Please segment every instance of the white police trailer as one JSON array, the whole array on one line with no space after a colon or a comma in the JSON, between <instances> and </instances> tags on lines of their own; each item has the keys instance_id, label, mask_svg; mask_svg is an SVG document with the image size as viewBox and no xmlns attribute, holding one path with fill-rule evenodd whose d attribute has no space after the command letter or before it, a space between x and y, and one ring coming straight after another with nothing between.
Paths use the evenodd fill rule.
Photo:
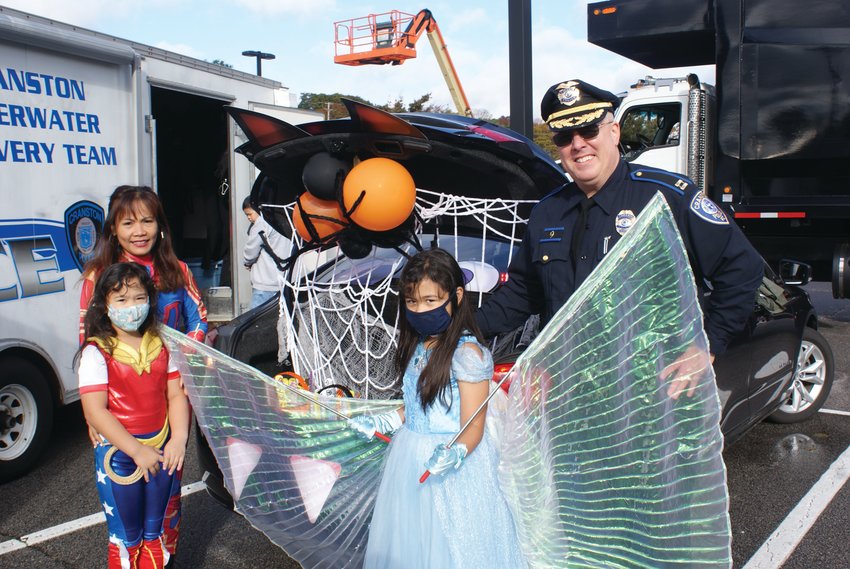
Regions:
<instances>
[{"instance_id":1,"label":"white police trailer","mask_svg":"<svg viewBox=\"0 0 850 569\"><path fill-rule=\"evenodd\" d=\"M0 482L20 475L34 464L49 439L55 408L80 398L71 362L78 347L79 285L82 266L93 252L112 189L123 184L152 186L160 195L174 235L177 254L188 261L213 310L211 320L227 321L248 307L251 292L248 272L239 269L245 234L241 204L257 175L249 161L232 153L243 135L222 109L226 104L253 109L296 123L322 119L322 114L292 108L290 93L278 82L163 50L0 7L0 275Z\"/></svg>"}]
</instances>

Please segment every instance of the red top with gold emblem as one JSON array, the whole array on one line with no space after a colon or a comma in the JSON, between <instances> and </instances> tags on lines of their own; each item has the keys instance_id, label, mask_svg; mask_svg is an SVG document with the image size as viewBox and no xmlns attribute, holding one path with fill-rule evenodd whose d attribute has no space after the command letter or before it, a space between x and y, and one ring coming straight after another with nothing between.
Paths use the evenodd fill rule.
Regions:
<instances>
[{"instance_id":1,"label":"red top with gold emblem","mask_svg":"<svg viewBox=\"0 0 850 569\"><path fill-rule=\"evenodd\" d=\"M179 379L180 375L175 366L171 363L168 351L157 336L146 333L139 351L120 342L113 342L111 353L107 348L110 344L93 338L83 350L79 368L80 394L106 390L108 394L108 409L131 435L140 435L159 431L165 423L167 415L167 381Z\"/></svg>"}]
</instances>

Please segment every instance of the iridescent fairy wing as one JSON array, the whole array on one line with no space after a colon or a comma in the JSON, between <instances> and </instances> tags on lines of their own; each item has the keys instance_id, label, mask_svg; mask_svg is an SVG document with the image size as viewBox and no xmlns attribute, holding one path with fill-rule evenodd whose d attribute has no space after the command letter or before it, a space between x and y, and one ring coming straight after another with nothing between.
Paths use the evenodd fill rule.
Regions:
<instances>
[{"instance_id":1,"label":"iridescent fairy wing","mask_svg":"<svg viewBox=\"0 0 850 569\"><path fill-rule=\"evenodd\" d=\"M687 256L667 205L659 193L645 209L635 224L528 348L516 364L503 429L500 475L530 567L603 567L608 568L731 567L730 533L718 394L707 356L701 357L702 372L695 394L674 399L667 395L667 382L658 379L663 369L692 346L708 352L697 295Z\"/></svg>"},{"instance_id":2,"label":"iridescent fairy wing","mask_svg":"<svg viewBox=\"0 0 850 569\"><path fill-rule=\"evenodd\" d=\"M223 473L227 489L234 498L236 510L305 568L355 568L361 566L374 502L387 447L379 441L364 442L346 427L345 420L304 397L312 398L347 416L396 408L402 404L398 401L367 401L319 396L281 383L242 363L164 326L161 332L185 382L195 415Z\"/></svg>"}]
</instances>

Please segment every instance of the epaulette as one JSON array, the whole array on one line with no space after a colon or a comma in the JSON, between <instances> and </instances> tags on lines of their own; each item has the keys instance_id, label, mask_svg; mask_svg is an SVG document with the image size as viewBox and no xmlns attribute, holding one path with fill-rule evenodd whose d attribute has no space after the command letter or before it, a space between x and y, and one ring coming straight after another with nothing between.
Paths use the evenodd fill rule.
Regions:
<instances>
[{"instance_id":1,"label":"epaulette","mask_svg":"<svg viewBox=\"0 0 850 569\"><path fill-rule=\"evenodd\" d=\"M539 199L537 204L534 205L532 209L536 208L545 200L555 195L556 195L562 191L568 186L570 182L567 182Z\"/></svg>"},{"instance_id":2,"label":"epaulette","mask_svg":"<svg viewBox=\"0 0 850 569\"><path fill-rule=\"evenodd\" d=\"M653 182L667 187L683 196L689 186L694 186L693 182L685 176L667 171L643 167L635 170L630 173L631 179L637 181Z\"/></svg>"},{"instance_id":3,"label":"epaulette","mask_svg":"<svg viewBox=\"0 0 850 569\"><path fill-rule=\"evenodd\" d=\"M679 194L684 195L689 186L697 190L690 198L689 208L692 213L703 220L716 225L729 225L729 220L725 213L700 190L696 186L690 179L682 175L663 170L648 168L641 168L633 171L630 175L632 180L638 181L653 182L671 189Z\"/></svg>"}]
</instances>

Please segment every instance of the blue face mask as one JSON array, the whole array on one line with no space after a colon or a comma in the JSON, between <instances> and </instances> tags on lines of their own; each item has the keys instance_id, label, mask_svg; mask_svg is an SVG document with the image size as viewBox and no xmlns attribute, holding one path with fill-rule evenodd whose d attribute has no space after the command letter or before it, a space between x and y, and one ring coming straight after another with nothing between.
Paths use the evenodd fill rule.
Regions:
<instances>
[{"instance_id":1,"label":"blue face mask","mask_svg":"<svg viewBox=\"0 0 850 569\"><path fill-rule=\"evenodd\" d=\"M440 334L446 330L452 321L452 317L446 309L451 300L451 296L443 305L427 311L421 312L415 312L406 307L406 317L409 324L423 337L434 336Z\"/></svg>"},{"instance_id":2,"label":"blue face mask","mask_svg":"<svg viewBox=\"0 0 850 569\"><path fill-rule=\"evenodd\" d=\"M126 307L117 308L110 305L108 307L108 315L113 325L127 332L133 332L137 331L148 316L150 306L148 301L143 303Z\"/></svg>"}]
</instances>

